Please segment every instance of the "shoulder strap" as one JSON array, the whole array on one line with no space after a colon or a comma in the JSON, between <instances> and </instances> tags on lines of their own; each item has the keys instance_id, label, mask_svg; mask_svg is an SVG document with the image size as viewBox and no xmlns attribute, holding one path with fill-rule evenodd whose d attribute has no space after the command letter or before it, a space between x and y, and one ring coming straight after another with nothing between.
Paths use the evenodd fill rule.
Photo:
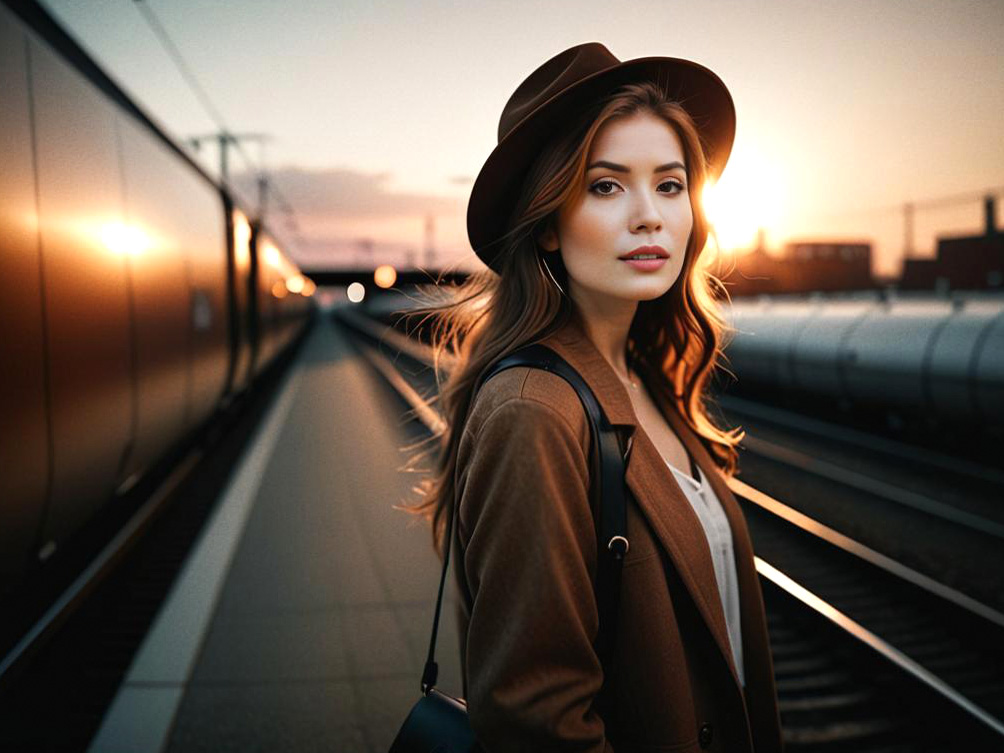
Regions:
<instances>
[{"instance_id":1,"label":"shoulder strap","mask_svg":"<svg viewBox=\"0 0 1004 753\"><path fill-rule=\"evenodd\" d=\"M613 673L613 648L620 591L620 579L623 557L628 548L624 483L624 464L616 434L592 391L575 369L553 350L541 344L530 344L499 360L485 371L475 386L474 393L490 378L505 369L522 366L544 369L562 377L576 390L589 421L591 433L591 475L594 480L589 489L597 536L598 557L595 589L599 615L599 627L596 643L596 649L604 669L604 687ZM422 692L427 692L435 685L438 669L434 657L440 612L454 529L455 511L450 512L443 566L428 656L422 683Z\"/></svg>"}]
</instances>

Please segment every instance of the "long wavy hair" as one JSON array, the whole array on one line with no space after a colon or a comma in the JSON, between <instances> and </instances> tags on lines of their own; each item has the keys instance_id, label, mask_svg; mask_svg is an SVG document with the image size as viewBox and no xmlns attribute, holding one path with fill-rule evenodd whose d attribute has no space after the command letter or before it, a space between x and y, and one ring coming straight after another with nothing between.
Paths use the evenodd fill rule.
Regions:
<instances>
[{"instance_id":1,"label":"long wavy hair","mask_svg":"<svg viewBox=\"0 0 1004 753\"><path fill-rule=\"evenodd\" d=\"M594 104L581 118L543 148L529 170L500 246L499 273L488 269L473 273L460 286L433 286L419 295L421 306L402 313L408 323L417 317L433 347L438 396L429 401L439 403L443 423L436 433L406 450L426 445L405 468L425 476L412 490L420 499L402 508L431 519L434 546L441 554L444 533L454 509L456 464L460 439L478 377L492 363L528 343L540 341L562 327L578 311L544 274L538 238L555 221L559 209L582 194L587 157L598 130L610 119L649 112L665 120L679 136L685 156L693 223L681 274L670 290L656 299L640 302L627 338L627 364L644 378L649 389L665 393L726 474L734 475L737 465L736 445L745 435L740 429L721 430L709 416L707 388L714 369L724 357L723 338L732 332L718 310L716 296L728 299L722 283L701 260L711 229L700 201L707 177L706 157L697 128L685 109L652 81L624 85ZM557 254L549 254L549 270L567 292L567 273ZM436 467L423 469L419 464L433 454Z\"/></svg>"}]
</instances>

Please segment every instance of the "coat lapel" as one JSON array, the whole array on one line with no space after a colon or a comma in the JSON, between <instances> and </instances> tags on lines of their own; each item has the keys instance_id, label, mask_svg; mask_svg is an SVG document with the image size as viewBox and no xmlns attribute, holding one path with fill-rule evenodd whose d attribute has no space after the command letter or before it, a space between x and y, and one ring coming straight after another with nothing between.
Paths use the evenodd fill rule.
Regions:
<instances>
[{"instance_id":1,"label":"coat lapel","mask_svg":"<svg viewBox=\"0 0 1004 753\"><path fill-rule=\"evenodd\" d=\"M709 545L700 521L673 474L653 443L639 425L629 395L614 370L588 337L574 315L567 325L542 342L556 351L577 370L593 391L611 423L628 428L633 440L625 475L626 483L697 607L730 670L738 688L739 682L732 656ZM722 500L727 493L736 512L741 516L734 499L719 478L710 457L697 440L680 427L681 420L661 401L656 401ZM726 504L730 524L736 537L736 520ZM743 607L743 629L747 624L745 603ZM744 534L745 526L737 526ZM741 556L737 548L737 564Z\"/></svg>"},{"instance_id":2,"label":"coat lapel","mask_svg":"<svg viewBox=\"0 0 1004 753\"><path fill-rule=\"evenodd\" d=\"M654 398L674 430L689 450L709 481L725 512L731 528L740 597L740 614L746 687L745 696L753 729L754 739L766 747L773 747L781 735L776 696L776 687L763 599L754 559L754 550L744 516L735 497L703 444L677 411L667 395L653 390Z\"/></svg>"}]
</instances>

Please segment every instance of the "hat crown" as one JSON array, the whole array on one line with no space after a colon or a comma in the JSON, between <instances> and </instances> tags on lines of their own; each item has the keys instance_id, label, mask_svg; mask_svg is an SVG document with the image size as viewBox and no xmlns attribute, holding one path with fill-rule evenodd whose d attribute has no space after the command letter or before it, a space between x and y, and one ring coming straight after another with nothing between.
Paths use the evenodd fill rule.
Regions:
<instances>
[{"instance_id":1,"label":"hat crown","mask_svg":"<svg viewBox=\"0 0 1004 753\"><path fill-rule=\"evenodd\" d=\"M529 114L533 112L542 104L579 81L593 74L619 65L621 61L616 57L601 43L592 42L578 45L562 52L542 64L521 83L505 105L499 122L498 137L499 143Z\"/></svg>"}]
</instances>

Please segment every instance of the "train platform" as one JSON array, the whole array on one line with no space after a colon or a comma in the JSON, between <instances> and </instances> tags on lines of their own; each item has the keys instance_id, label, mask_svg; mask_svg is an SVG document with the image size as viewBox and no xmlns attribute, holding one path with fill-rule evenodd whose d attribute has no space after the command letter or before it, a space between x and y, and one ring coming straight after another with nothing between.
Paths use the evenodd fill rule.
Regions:
<instances>
[{"instance_id":1,"label":"train platform","mask_svg":"<svg viewBox=\"0 0 1004 753\"><path fill-rule=\"evenodd\" d=\"M419 692L440 569L427 526L393 507L406 497L416 477L399 470L410 454L402 449L422 435L402 418L406 408L357 354L337 325L326 319L314 328L288 371L270 408L145 640L89 748L91 753L181 751L386 751ZM437 655L443 690L459 694L461 685L452 592L447 594Z\"/></svg>"}]
</instances>

